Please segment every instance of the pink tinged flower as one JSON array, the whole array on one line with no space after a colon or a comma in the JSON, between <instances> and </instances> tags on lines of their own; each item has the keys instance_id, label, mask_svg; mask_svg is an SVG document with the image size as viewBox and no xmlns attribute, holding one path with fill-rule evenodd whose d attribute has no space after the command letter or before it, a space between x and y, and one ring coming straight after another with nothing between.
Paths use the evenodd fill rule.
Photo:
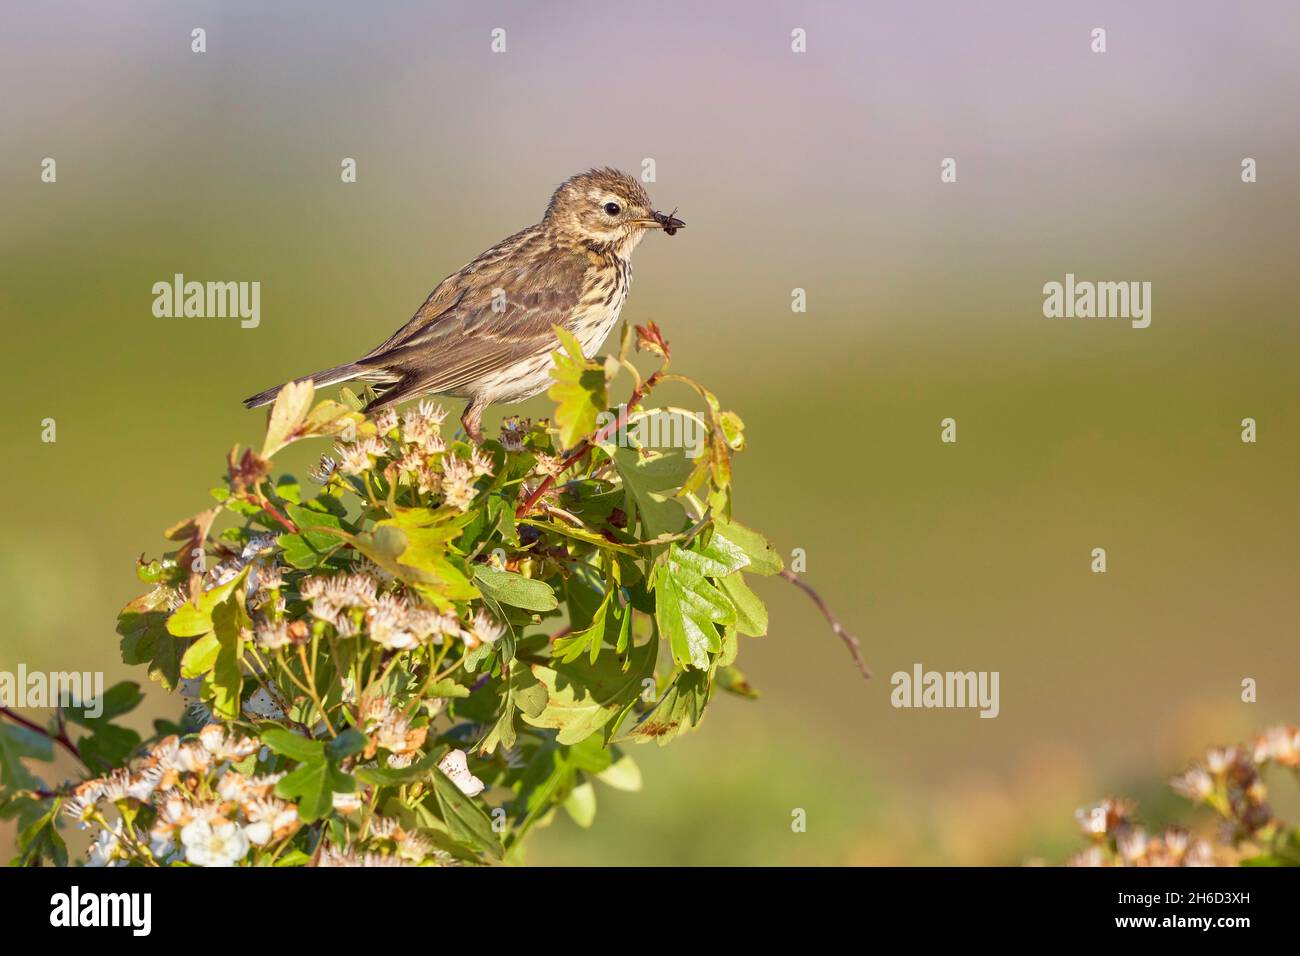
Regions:
<instances>
[{"instance_id":1,"label":"pink tinged flower","mask_svg":"<svg viewBox=\"0 0 1300 956\"><path fill-rule=\"evenodd\" d=\"M219 724L208 724L199 733L200 742L216 761L237 761L256 753L261 745L255 739L226 734Z\"/></svg>"},{"instance_id":2,"label":"pink tinged flower","mask_svg":"<svg viewBox=\"0 0 1300 956\"><path fill-rule=\"evenodd\" d=\"M1225 748L1213 748L1208 751L1206 757L1206 765L1210 773L1216 776L1220 776L1226 773L1236 762L1238 758L1238 751L1234 746Z\"/></svg>"},{"instance_id":3,"label":"pink tinged flower","mask_svg":"<svg viewBox=\"0 0 1300 956\"><path fill-rule=\"evenodd\" d=\"M473 797L481 793L485 787L484 782L469 772L465 751L455 749L448 752L439 763L439 768L466 796Z\"/></svg>"},{"instance_id":4,"label":"pink tinged flower","mask_svg":"<svg viewBox=\"0 0 1300 956\"><path fill-rule=\"evenodd\" d=\"M1199 766L1193 766L1183 774L1171 780L1170 785L1176 792L1195 803L1204 802L1214 791L1214 780L1205 769Z\"/></svg>"},{"instance_id":5,"label":"pink tinged flower","mask_svg":"<svg viewBox=\"0 0 1300 956\"><path fill-rule=\"evenodd\" d=\"M471 451L469 462L472 471L475 476L491 476L493 473L493 461L491 457L481 449L476 448Z\"/></svg>"},{"instance_id":6,"label":"pink tinged flower","mask_svg":"<svg viewBox=\"0 0 1300 956\"><path fill-rule=\"evenodd\" d=\"M1118 835L1116 843L1117 848L1124 859L1130 863L1136 863L1144 857L1147 851L1148 843L1148 837L1142 829L1137 827L1129 827Z\"/></svg>"},{"instance_id":7,"label":"pink tinged flower","mask_svg":"<svg viewBox=\"0 0 1300 956\"><path fill-rule=\"evenodd\" d=\"M500 442L504 450L511 453L518 453L522 451L524 446L524 438L527 432L527 427L524 421L517 417L510 417L503 422L500 435Z\"/></svg>"},{"instance_id":8,"label":"pink tinged flower","mask_svg":"<svg viewBox=\"0 0 1300 956\"><path fill-rule=\"evenodd\" d=\"M397 852L400 857L409 861L418 863L431 855L434 851L434 847L430 839L422 834L415 833L406 835L398 840Z\"/></svg>"},{"instance_id":9,"label":"pink tinged flower","mask_svg":"<svg viewBox=\"0 0 1300 956\"><path fill-rule=\"evenodd\" d=\"M250 848L249 837L238 824L227 820L211 824L205 819L195 819L181 830L181 841L184 846L187 861L196 865L206 867L231 867L244 859Z\"/></svg>"},{"instance_id":10,"label":"pink tinged flower","mask_svg":"<svg viewBox=\"0 0 1300 956\"><path fill-rule=\"evenodd\" d=\"M1187 830L1179 827L1171 827L1164 833L1163 842L1167 851L1176 861L1181 859L1186 853L1190 844L1190 836Z\"/></svg>"},{"instance_id":11,"label":"pink tinged flower","mask_svg":"<svg viewBox=\"0 0 1300 956\"><path fill-rule=\"evenodd\" d=\"M1183 865L1187 867L1209 867L1214 865L1213 851L1208 841L1198 838L1192 842L1183 859Z\"/></svg>"},{"instance_id":12,"label":"pink tinged flower","mask_svg":"<svg viewBox=\"0 0 1300 956\"><path fill-rule=\"evenodd\" d=\"M480 609L476 612L475 617L468 630L464 631L463 638L466 646L471 649L475 648L482 644L493 644L501 637L505 630L504 626L484 610Z\"/></svg>"},{"instance_id":13,"label":"pink tinged flower","mask_svg":"<svg viewBox=\"0 0 1300 956\"><path fill-rule=\"evenodd\" d=\"M106 828L101 830L89 849L87 863L87 867L112 867L124 865L128 854L121 840L120 821L112 829Z\"/></svg>"},{"instance_id":14,"label":"pink tinged flower","mask_svg":"<svg viewBox=\"0 0 1300 956\"><path fill-rule=\"evenodd\" d=\"M274 840L279 840L293 832L298 824L298 814L296 806L274 799L265 799L252 802L244 806L244 813L249 822L243 830L253 845L262 846Z\"/></svg>"},{"instance_id":15,"label":"pink tinged flower","mask_svg":"<svg viewBox=\"0 0 1300 956\"><path fill-rule=\"evenodd\" d=\"M1068 861L1067 866L1074 867L1086 867L1091 868L1102 867L1106 865L1105 857L1100 847L1094 845L1083 850Z\"/></svg>"},{"instance_id":16,"label":"pink tinged flower","mask_svg":"<svg viewBox=\"0 0 1300 956\"><path fill-rule=\"evenodd\" d=\"M421 400L419 407L421 413L435 426L440 427L445 419L447 412L440 405L436 405L428 400Z\"/></svg>"},{"instance_id":17,"label":"pink tinged flower","mask_svg":"<svg viewBox=\"0 0 1300 956\"><path fill-rule=\"evenodd\" d=\"M77 822L79 828L84 829L88 827L91 818L98 808L98 802L103 796L103 785L101 781L91 780L82 784L74 791L74 795L63 804L62 811L65 815Z\"/></svg>"},{"instance_id":18,"label":"pink tinged flower","mask_svg":"<svg viewBox=\"0 0 1300 956\"><path fill-rule=\"evenodd\" d=\"M1276 726L1269 729L1255 742L1254 751L1255 761L1260 764L1271 761L1287 767L1300 767L1300 728L1284 726Z\"/></svg>"},{"instance_id":19,"label":"pink tinged flower","mask_svg":"<svg viewBox=\"0 0 1300 956\"><path fill-rule=\"evenodd\" d=\"M405 833L401 828L400 822L397 818L377 815L371 818L369 825L369 831L371 836L378 839L393 839L400 840L405 838Z\"/></svg>"},{"instance_id":20,"label":"pink tinged flower","mask_svg":"<svg viewBox=\"0 0 1300 956\"><path fill-rule=\"evenodd\" d=\"M361 798L359 793L345 793L335 792L332 796L332 808L345 814L359 811L362 805Z\"/></svg>"},{"instance_id":21,"label":"pink tinged flower","mask_svg":"<svg viewBox=\"0 0 1300 956\"><path fill-rule=\"evenodd\" d=\"M389 766L399 769L409 765L417 750L424 744L428 730L427 726L412 728L408 719L403 714L391 714L380 726L375 733L374 742L377 746L390 751Z\"/></svg>"},{"instance_id":22,"label":"pink tinged flower","mask_svg":"<svg viewBox=\"0 0 1300 956\"><path fill-rule=\"evenodd\" d=\"M270 591L279 590L283 585L284 568L276 563L262 568L258 582L259 589Z\"/></svg>"},{"instance_id":23,"label":"pink tinged flower","mask_svg":"<svg viewBox=\"0 0 1300 956\"><path fill-rule=\"evenodd\" d=\"M419 473L425 468L424 457L413 448L408 448L404 452L401 458L398 460L397 465L399 472L406 474L414 475Z\"/></svg>"},{"instance_id":24,"label":"pink tinged flower","mask_svg":"<svg viewBox=\"0 0 1300 956\"><path fill-rule=\"evenodd\" d=\"M558 477L563 470L563 458L559 456L554 456L543 453L537 453L534 468L534 473L543 476Z\"/></svg>"},{"instance_id":25,"label":"pink tinged flower","mask_svg":"<svg viewBox=\"0 0 1300 956\"><path fill-rule=\"evenodd\" d=\"M179 797L169 797L159 805L157 817L149 835L151 852L159 859L168 858L179 851L177 836L179 830L194 818L189 805Z\"/></svg>"},{"instance_id":26,"label":"pink tinged flower","mask_svg":"<svg viewBox=\"0 0 1300 956\"><path fill-rule=\"evenodd\" d=\"M417 646L420 642L420 638L412 628L412 610L406 600L385 593L367 613L370 640L389 650L404 650Z\"/></svg>"},{"instance_id":27,"label":"pink tinged flower","mask_svg":"<svg viewBox=\"0 0 1300 956\"><path fill-rule=\"evenodd\" d=\"M241 801L247 797L248 793L247 778L237 772L227 772L221 776L217 783L217 791L223 800L237 802Z\"/></svg>"},{"instance_id":28,"label":"pink tinged flower","mask_svg":"<svg viewBox=\"0 0 1300 956\"><path fill-rule=\"evenodd\" d=\"M110 802L116 802L126 798L130 778L127 771L123 769L117 769L102 778L102 798Z\"/></svg>"},{"instance_id":29,"label":"pink tinged flower","mask_svg":"<svg viewBox=\"0 0 1300 956\"><path fill-rule=\"evenodd\" d=\"M367 446L360 444L337 444L334 451L339 455L338 470L342 474L350 476L358 476L371 469L370 452Z\"/></svg>"},{"instance_id":30,"label":"pink tinged flower","mask_svg":"<svg viewBox=\"0 0 1300 956\"><path fill-rule=\"evenodd\" d=\"M284 620L276 622L263 622L258 624L255 629L256 642L259 648L272 651L286 647L293 643L289 632L288 623Z\"/></svg>"},{"instance_id":31,"label":"pink tinged flower","mask_svg":"<svg viewBox=\"0 0 1300 956\"><path fill-rule=\"evenodd\" d=\"M213 763L211 754L207 749L198 744L191 742L180 745L173 760L177 769L191 773L205 773Z\"/></svg>"}]
</instances>

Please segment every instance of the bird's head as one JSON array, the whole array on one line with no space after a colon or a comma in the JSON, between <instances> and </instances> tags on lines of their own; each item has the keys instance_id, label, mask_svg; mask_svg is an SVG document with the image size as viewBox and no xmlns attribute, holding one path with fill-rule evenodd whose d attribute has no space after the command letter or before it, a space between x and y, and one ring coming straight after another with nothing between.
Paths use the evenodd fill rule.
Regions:
<instances>
[{"instance_id":1,"label":"bird's head","mask_svg":"<svg viewBox=\"0 0 1300 956\"><path fill-rule=\"evenodd\" d=\"M649 229L662 229L671 235L686 224L672 215L655 211L643 186L635 178L613 169L596 169L571 177L559 186L553 195L543 221L562 235L592 247L608 249L626 258Z\"/></svg>"}]
</instances>

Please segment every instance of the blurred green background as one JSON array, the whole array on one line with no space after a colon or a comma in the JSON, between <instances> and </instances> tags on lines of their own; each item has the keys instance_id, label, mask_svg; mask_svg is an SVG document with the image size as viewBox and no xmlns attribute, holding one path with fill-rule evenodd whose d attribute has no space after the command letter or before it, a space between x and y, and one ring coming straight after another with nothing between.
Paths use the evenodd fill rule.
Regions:
<instances>
[{"instance_id":1,"label":"blurred green background","mask_svg":"<svg viewBox=\"0 0 1300 956\"><path fill-rule=\"evenodd\" d=\"M745 418L750 447L737 461L737 516L807 556L807 576L862 641L877 678L865 684L811 605L783 581L764 582L772 632L743 646L741 663L763 699L716 701L701 730L666 749L639 748L643 793L604 792L592 831L560 821L530 847L530 863L1014 863L1075 848L1072 808L1114 789L1134 792L1157 821L1173 811L1162 781L1202 748L1300 714L1297 618L1300 334L1294 286L1300 203L1294 4L1089 3L1086 14L1027 3L921 3L871 10L847 3L713 5L301 3L8 3L0 39L0 269L9 399L0 430L13 462L0 539L0 669L104 669L108 681L137 676L118 663L114 614L135 593L134 558L162 550L161 529L203 507L230 444L258 439L264 414L242 410L242 396L370 349L407 319L437 281L499 238L537 219L557 181L590 165L658 166L651 197L690 223L681 235L646 239L624 318L663 326L680 370L703 380ZM1001 715L891 709L889 675L918 662L932 669L1001 671ZM1153 282L1153 322L1043 319L1041 287L1065 276ZM245 330L233 319L154 318L150 286L179 272L194 280L261 281L261 327ZM959 443L940 444L939 420L957 419ZM1089 573L1092 548L1108 549L1108 574ZM1108 53L1088 51L1094 26L1108 29ZM942 158L957 158L958 182L939 183ZM191 28L206 28L208 53L190 53ZM359 182L339 182L342 158L357 159ZM1245 416L1259 421L1257 445L1238 438ZM1258 703L1239 701L1244 677L1258 680ZM40 182L42 158L56 158L58 183ZM506 29L507 53L490 53L490 30ZM1259 182L1240 182L1245 156L1258 160ZM808 53L789 51L794 27L808 31ZM793 288L807 289L808 312L790 312ZM807 833L791 833L792 809L808 811ZM57 419L57 443L39 441L44 418ZM155 688L150 715L176 707ZM285 458L298 472L317 448Z\"/></svg>"}]
</instances>

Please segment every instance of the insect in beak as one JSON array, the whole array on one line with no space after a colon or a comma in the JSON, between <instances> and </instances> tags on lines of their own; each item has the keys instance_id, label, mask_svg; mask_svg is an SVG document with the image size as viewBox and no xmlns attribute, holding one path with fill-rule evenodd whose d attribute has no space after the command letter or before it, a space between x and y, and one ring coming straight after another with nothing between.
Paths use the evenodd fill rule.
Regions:
<instances>
[{"instance_id":1,"label":"insect in beak","mask_svg":"<svg viewBox=\"0 0 1300 956\"><path fill-rule=\"evenodd\" d=\"M672 213L667 214L657 211L652 213L653 220L661 226L664 232L671 236L675 234L678 229L682 228L687 224L675 216L676 210L675 208Z\"/></svg>"}]
</instances>

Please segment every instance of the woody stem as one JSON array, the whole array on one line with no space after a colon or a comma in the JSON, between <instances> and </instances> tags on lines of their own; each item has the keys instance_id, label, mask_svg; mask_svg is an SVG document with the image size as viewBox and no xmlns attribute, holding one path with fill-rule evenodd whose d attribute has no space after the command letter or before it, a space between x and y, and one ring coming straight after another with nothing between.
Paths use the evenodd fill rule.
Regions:
<instances>
[{"instance_id":1,"label":"woody stem","mask_svg":"<svg viewBox=\"0 0 1300 956\"><path fill-rule=\"evenodd\" d=\"M864 678L869 679L873 676L861 657L861 645L857 638L845 629L816 590L802 580L793 572L788 569L781 569L779 575L806 593L817 606L830 625L832 630L844 643Z\"/></svg>"}]
</instances>

